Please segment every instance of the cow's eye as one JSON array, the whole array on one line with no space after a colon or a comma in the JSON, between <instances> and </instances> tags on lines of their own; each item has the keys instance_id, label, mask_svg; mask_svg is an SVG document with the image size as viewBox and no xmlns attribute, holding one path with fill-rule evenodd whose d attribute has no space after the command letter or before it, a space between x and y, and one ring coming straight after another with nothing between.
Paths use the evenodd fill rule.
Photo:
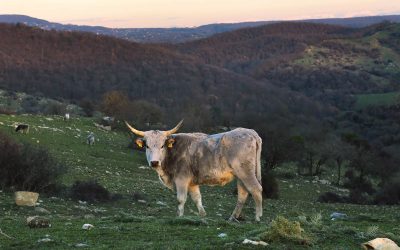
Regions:
<instances>
[{"instance_id":1,"label":"cow's eye","mask_svg":"<svg viewBox=\"0 0 400 250\"><path fill-rule=\"evenodd\" d=\"M164 145L162 145L161 148L164 148Z\"/></svg>"},{"instance_id":2,"label":"cow's eye","mask_svg":"<svg viewBox=\"0 0 400 250\"><path fill-rule=\"evenodd\" d=\"M148 148L149 148L147 144L145 145L147 149Z\"/></svg>"}]
</instances>

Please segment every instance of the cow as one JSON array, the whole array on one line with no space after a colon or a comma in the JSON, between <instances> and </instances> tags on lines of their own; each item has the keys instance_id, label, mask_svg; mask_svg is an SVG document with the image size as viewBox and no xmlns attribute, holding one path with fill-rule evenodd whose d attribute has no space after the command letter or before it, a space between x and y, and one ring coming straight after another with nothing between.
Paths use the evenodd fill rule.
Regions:
<instances>
[{"instance_id":1,"label":"cow","mask_svg":"<svg viewBox=\"0 0 400 250\"><path fill-rule=\"evenodd\" d=\"M178 204L178 216L183 216L188 191L201 217L206 215L202 203L199 185L225 185L237 177L237 186L238 196L236 206L229 219L234 222L239 218L242 208L250 192L255 202L256 206L255 220L259 222L262 215L261 155L262 140L254 130L243 128L237 128L227 132L210 135L199 133L176 133L182 124L183 120L171 130L166 131L152 130L144 132L136 129L126 122L130 131L139 137L135 141L139 148L145 147L147 162L157 173L161 182L172 191L176 188Z\"/></svg>"},{"instance_id":2,"label":"cow","mask_svg":"<svg viewBox=\"0 0 400 250\"><path fill-rule=\"evenodd\" d=\"M15 132L17 132L21 131L21 133L27 133L25 134L29 133L29 125L25 124L21 124L17 125L17 126L15 130Z\"/></svg>"},{"instance_id":3,"label":"cow","mask_svg":"<svg viewBox=\"0 0 400 250\"><path fill-rule=\"evenodd\" d=\"M93 132L89 132L91 133L87 136L87 143L89 146L93 146L95 142L95 137Z\"/></svg>"}]
</instances>

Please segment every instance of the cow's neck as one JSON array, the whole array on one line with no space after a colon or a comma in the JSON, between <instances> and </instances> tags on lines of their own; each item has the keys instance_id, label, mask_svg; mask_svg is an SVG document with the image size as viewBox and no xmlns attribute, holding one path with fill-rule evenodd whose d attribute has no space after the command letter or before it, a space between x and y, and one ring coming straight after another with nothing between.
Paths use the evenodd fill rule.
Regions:
<instances>
[{"instance_id":1,"label":"cow's neck","mask_svg":"<svg viewBox=\"0 0 400 250\"><path fill-rule=\"evenodd\" d=\"M157 173L162 184L168 188L172 190L174 189L173 183L171 178L165 173L162 167L158 167L155 169Z\"/></svg>"}]
</instances>

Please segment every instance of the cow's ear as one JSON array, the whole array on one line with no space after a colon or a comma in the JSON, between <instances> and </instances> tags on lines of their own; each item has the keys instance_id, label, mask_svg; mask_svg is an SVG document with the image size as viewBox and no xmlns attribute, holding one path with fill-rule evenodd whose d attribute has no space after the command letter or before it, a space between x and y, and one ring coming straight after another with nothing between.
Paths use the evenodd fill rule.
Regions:
<instances>
[{"instance_id":1,"label":"cow's ear","mask_svg":"<svg viewBox=\"0 0 400 250\"><path fill-rule=\"evenodd\" d=\"M145 142L141 139L139 138L135 140L135 142L139 148L142 148L143 147Z\"/></svg>"},{"instance_id":2,"label":"cow's ear","mask_svg":"<svg viewBox=\"0 0 400 250\"><path fill-rule=\"evenodd\" d=\"M170 137L167 141L167 146L168 148L172 148L175 142L175 139L171 138Z\"/></svg>"}]
</instances>

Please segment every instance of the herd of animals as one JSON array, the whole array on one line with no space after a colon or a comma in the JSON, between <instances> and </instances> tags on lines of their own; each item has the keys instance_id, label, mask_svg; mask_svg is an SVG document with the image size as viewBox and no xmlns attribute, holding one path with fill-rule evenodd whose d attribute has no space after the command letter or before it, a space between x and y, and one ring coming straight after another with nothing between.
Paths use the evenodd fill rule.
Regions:
<instances>
[{"instance_id":1,"label":"herd of animals","mask_svg":"<svg viewBox=\"0 0 400 250\"><path fill-rule=\"evenodd\" d=\"M257 132L251 129L239 128L223 133L209 135L202 133L177 133L183 123L183 119L173 129L166 131L153 130L141 131L126 123L130 131L137 136L135 142L139 148L145 148L148 165L156 171L162 184L172 190L176 189L178 204L178 216L183 216L185 203L187 199L188 193L197 207L200 216L206 215L202 202L200 190L200 185L224 185L237 178L237 203L230 217L231 221L237 221L249 194L251 194L255 202L255 220L259 222L262 215L261 155L262 141ZM15 131L27 134L29 130L29 124L18 124ZM91 131L86 140L88 145L93 146L95 142L95 134ZM63 120L70 120L70 115L66 114Z\"/></svg>"}]
</instances>

